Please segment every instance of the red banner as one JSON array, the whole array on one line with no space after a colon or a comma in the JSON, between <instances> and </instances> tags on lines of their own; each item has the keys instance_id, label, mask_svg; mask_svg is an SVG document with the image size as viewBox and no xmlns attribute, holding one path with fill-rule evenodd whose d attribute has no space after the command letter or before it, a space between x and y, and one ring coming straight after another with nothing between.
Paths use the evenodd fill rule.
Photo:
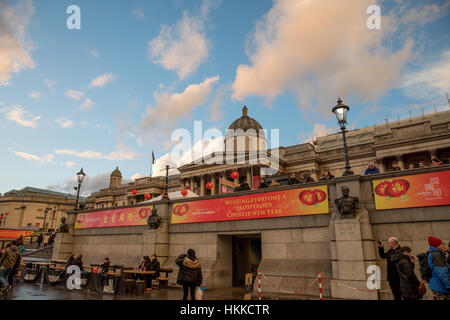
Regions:
<instances>
[{"instance_id":1,"label":"red banner","mask_svg":"<svg viewBox=\"0 0 450 320\"><path fill-rule=\"evenodd\" d=\"M323 185L314 187L294 189L231 197L226 197L208 200L190 201L173 205L171 223L175 224L201 222L225 221L251 219L281 217L304 215L321 214L329 213L328 190L327 185Z\"/></svg>"},{"instance_id":2,"label":"red banner","mask_svg":"<svg viewBox=\"0 0 450 320\"><path fill-rule=\"evenodd\" d=\"M413 175L398 177L394 177L387 179L373 180L373 188L374 192L376 209L379 210L403 208L423 207L445 205L450 205L450 171L442 171L433 173Z\"/></svg>"},{"instance_id":3,"label":"red banner","mask_svg":"<svg viewBox=\"0 0 450 320\"><path fill-rule=\"evenodd\" d=\"M25 236L23 237L34 235L34 231L24 230L18 230L4 229L0 229L0 239L16 239L20 237L21 236Z\"/></svg>"},{"instance_id":4,"label":"red banner","mask_svg":"<svg viewBox=\"0 0 450 320\"><path fill-rule=\"evenodd\" d=\"M76 220L75 229L97 228L104 227L113 227L134 226L147 225L147 218L150 216L153 206L146 206L144 207L122 208L102 211L98 211L78 214Z\"/></svg>"}]
</instances>

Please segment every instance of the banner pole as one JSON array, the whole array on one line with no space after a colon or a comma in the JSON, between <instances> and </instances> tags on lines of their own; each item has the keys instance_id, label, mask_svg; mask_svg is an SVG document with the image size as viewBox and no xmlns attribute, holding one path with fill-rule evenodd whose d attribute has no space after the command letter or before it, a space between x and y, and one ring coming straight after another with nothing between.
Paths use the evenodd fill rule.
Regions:
<instances>
[{"instance_id":1,"label":"banner pole","mask_svg":"<svg viewBox=\"0 0 450 320\"><path fill-rule=\"evenodd\" d=\"M259 300L261 300L261 272L262 271L258 270L258 288Z\"/></svg>"},{"instance_id":2,"label":"banner pole","mask_svg":"<svg viewBox=\"0 0 450 320\"><path fill-rule=\"evenodd\" d=\"M321 272L318 273L319 279L319 290L320 300L323 300L322 285L322 277Z\"/></svg>"}]
</instances>

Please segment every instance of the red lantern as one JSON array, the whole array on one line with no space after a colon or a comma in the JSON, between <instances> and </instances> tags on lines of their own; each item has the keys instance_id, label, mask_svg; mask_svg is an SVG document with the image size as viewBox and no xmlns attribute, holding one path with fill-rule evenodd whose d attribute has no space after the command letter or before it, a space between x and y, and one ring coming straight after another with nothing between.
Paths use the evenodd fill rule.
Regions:
<instances>
[{"instance_id":1,"label":"red lantern","mask_svg":"<svg viewBox=\"0 0 450 320\"><path fill-rule=\"evenodd\" d=\"M209 191L210 190L213 188L213 184L210 182L209 181L206 185L206 187Z\"/></svg>"},{"instance_id":2,"label":"red lantern","mask_svg":"<svg viewBox=\"0 0 450 320\"><path fill-rule=\"evenodd\" d=\"M380 196L385 197L387 196L386 190L390 183L389 181L383 181L377 185L375 189L375 193Z\"/></svg>"},{"instance_id":3,"label":"red lantern","mask_svg":"<svg viewBox=\"0 0 450 320\"><path fill-rule=\"evenodd\" d=\"M151 194L148 193L147 192L144 196L146 200L148 200L152 198Z\"/></svg>"},{"instance_id":4,"label":"red lantern","mask_svg":"<svg viewBox=\"0 0 450 320\"><path fill-rule=\"evenodd\" d=\"M180 191L182 192L181 193L184 198L188 193L188 191L184 189Z\"/></svg>"},{"instance_id":5,"label":"red lantern","mask_svg":"<svg viewBox=\"0 0 450 320\"><path fill-rule=\"evenodd\" d=\"M316 203L320 203L324 201L325 201L326 197L326 193L322 190L318 189L317 189L313 190L313 191L315 195L317 200Z\"/></svg>"},{"instance_id":6,"label":"red lantern","mask_svg":"<svg viewBox=\"0 0 450 320\"><path fill-rule=\"evenodd\" d=\"M94 274L97 274L98 270L97 266L96 268L95 266L92 270Z\"/></svg>"},{"instance_id":7,"label":"red lantern","mask_svg":"<svg viewBox=\"0 0 450 320\"><path fill-rule=\"evenodd\" d=\"M8 216L9 214L9 212L5 212L5 215Z\"/></svg>"},{"instance_id":8,"label":"red lantern","mask_svg":"<svg viewBox=\"0 0 450 320\"><path fill-rule=\"evenodd\" d=\"M403 179L398 179L394 180L387 186L386 190L386 194L391 197L400 197L404 195L409 189L410 184L407 180Z\"/></svg>"},{"instance_id":9,"label":"red lantern","mask_svg":"<svg viewBox=\"0 0 450 320\"><path fill-rule=\"evenodd\" d=\"M137 190L133 189L132 192L133 195L136 195L137 194Z\"/></svg>"},{"instance_id":10,"label":"red lantern","mask_svg":"<svg viewBox=\"0 0 450 320\"><path fill-rule=\"evenodd\" d=\"M299 197L300 201L305 205L313 205L317 203L317 198L316 194L313 191L307 190L300 192Z\"/></svg>"},{"instance_id":11,"label":"red lantern","mask_svg":"<svg viewBox=\"0 0 450 320\"><path fill-rule=\"evenodd\" d=\"M237 179L239 177L239 173L237 171L233 171L235 172L232 172L231 176L233 179Z\"/></svg>"},{"instance_id":12,"label":"red lantern","mask_svg":"<svg viewBox=\"0 0 450 320\"><path fill-rule=\"evenodd\" d=\"M3 218L3 215L0 215L0 220L4 219Z\"/></svg>"}]
</instances>

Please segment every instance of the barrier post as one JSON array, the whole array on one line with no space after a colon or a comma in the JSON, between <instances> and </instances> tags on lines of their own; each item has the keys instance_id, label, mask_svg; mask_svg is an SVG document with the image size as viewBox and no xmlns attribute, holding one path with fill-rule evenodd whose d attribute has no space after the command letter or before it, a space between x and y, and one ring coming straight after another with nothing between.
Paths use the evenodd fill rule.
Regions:
<instances>
[{"instance_id":1,"label":"barrier post","mask_svg":"<svg viewBox=\"0 0 450 320\"><path fill-rule=\"evenodd\" d=\"M323 300L322 285L322 277L321 272L318 273L319 279L319 288L320 300Z\"/></svg>"},{"instance_id":2,"label":"barrier post","mask_svg":"<svg viewBox=\"0 0 450 320\"><path fill-rule=\"evenodd\" d=\"M261 272L262 271L258 270L258 288L259 300L261 300Z\"/></svg>"}]
</instances>

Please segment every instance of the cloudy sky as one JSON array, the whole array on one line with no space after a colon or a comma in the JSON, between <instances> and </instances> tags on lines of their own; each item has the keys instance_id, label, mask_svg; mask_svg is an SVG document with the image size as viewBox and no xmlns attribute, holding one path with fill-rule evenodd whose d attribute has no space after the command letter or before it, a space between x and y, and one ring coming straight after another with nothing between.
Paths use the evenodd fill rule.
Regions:
<instances>
[{"instance_id":1,"label":"cloudy sky","mask_svg":"<svg viewBox=\"0 0 450 320\"><path fill-rule=\"evenodd\" d=\"M192 132L194 120L203 121L203 129L217 128L224 133L230 123L240 115L244 103L249 109L249 115L258 120L265 129L280 129L280 144L286 146L305 142L309 139L335 131L337 127L331 110L339 96L350 106L349 123L354 129L412 115L448 108L444 92L450 88L450 1L302 0L210 0L128 1L0 0L0 138L2 173L0 192L31 186L73 193L74 175L82 166L89 175L83 189L85 194L106 186L110 172L118 166L127 181L149 174L152 149L158 159L153 173L159 173L173 146L170 137L174 129L184 128ZM66 9L75 3L81 8L81 29L68 29ZM367 29L367 7L375 4L381 8L381 29Z\"/></svg>"}]
</instances>

